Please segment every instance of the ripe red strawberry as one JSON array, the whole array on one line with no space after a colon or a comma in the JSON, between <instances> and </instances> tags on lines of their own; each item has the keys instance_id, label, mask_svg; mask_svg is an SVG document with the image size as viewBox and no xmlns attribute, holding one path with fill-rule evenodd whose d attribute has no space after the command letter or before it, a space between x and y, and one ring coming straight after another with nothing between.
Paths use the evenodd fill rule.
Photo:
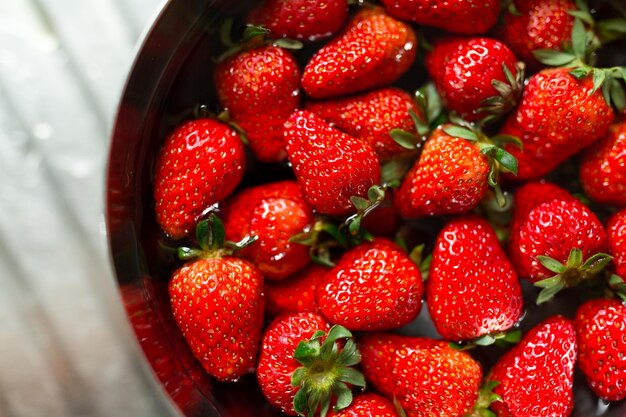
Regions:
<instances>
[{"instance_id":1,"label":"ripe red strawberry","mask_svg":"<svg viewBox=\"0 0 626 417\"><path fill-rule=\"evenodd\" d=\"M211 119L199 119L184 123L176 128L166 139L158 153L154 175L154 190L155 208L157 221L165 233L175 239L183 238L191 232L204 212L212 205L228 196L240 182L246 165L245 151L236 131L225 124Z\"/></svg>"},{"instance_id":2,"label":"ripe red strawberry","mask_svg":"<svg viewBox=\"0 0 626 417\"><path fill-rule=\"evenodd\" d=\"M483 344L494 341L503 332L509 329L519 321L523 307L522 293L516 273L499 244L496 234L486 221L478 217L469 216L455 219L446 225L440 232L436 241L426 286L427 302L431 318L440 335L445 339L455 341L483 338Z\"/></svg>"},{"instance_id":3,"label":"ripe red strawberry","mask_svg":"<svg viewBox=\"0 0 626 417\"><path fill-rule=\"evenodd\" d=\"M378 391L388 398L393 398L395 390L396 381L393 377L392 373L396 351L403 347L407 338L393 333L383 332L365 332L360 337L358 343L360 353L362 358L361 363L361 367L366 380Z\"/></svg>"},{"instance_id":4,"label":"ripe red strawberry","mask_svg":"<svg viewBox=\"0 0 626 417\"><path fill-rule=\"evenodd\" d=\"M312 210L306 202L298 184L293 181L280 181L245 189L228 200L224 207L224 220L226 232L226 238L232 241L238 241L247 236L258 236L257 242L241 251L240 255L254 263L266 278L280 280L296 272L308 264L310 260L308 247L288 241L291 237L312 226L314 222Z\"/></svg>"},{"instance_id":5,"label":"ripe red strawberry","mask_svg":"<svg viewBox=\"0 0 626 417\"><path fill-rule=\"evenodd\" d=\"M435 44L433 48L426 56L426 66L447 108L458 113L464 119L470 121L478 120L490 115L501 115L508 112L516 105L521 93L523 81L523 69L518 67L515 56L502 42L488 38L451 38Z\"/></svg>"},{"instance_id":6,"label":"ripe red strawberry","mask_svg":"<svg viewBox=\"0 0 626 417\"><path fill-rule=\"evenodd\" d=\"M339 131L314 114L306 111L298 111L287 120L284 131L288 155L297 179L309 204L319 213L333 215L346 215L355 210L349 198L355 196L365 197L369 188L380 181L380 166L375 152L368 144Z\"/></svg>"},{"instance_id":7,"label":"ripe red strawberry","mask_svg":"<svg viewBox=\"0 0 626 417\"><path fill-rule=\"evenodd\" d=\"M300 72L297 62L291 53L282 48L271 44L250 49L244 50L228 58L217 65L214 74L214 80L220 104L228 110L230 118L244 130L252 151L261 161L270 162L283 161L286 157L285 144L283 136L283 126L288 117L298 108L300 99Z\"/></svg>"},{"instance_id":8,"label":"ripe red strawberry","mask_svg":"<svg viewBox=\"0 0 626 417\"><path fill-rule=\"evenodd\" d=\"M263 278L260 272L247 261L230 256L228 248L223 247L224 227L215 215L211 215L209 219L198 224L197 237L201 249L186 249L179 252L184 259L198 258L187 263L175 271L169 284L170 301L173 315L191 350L207 372L220 381L234 381L254 368L257 350L261 334L264 308L263 287Z\"/></svg>"},{"instance_id":9,"label":"ripe red strawberry","mask_svg":"<svg viewBox=\"0 0 626 417\"><path fill-rule=\"evenodd\" d=\"M614 257L613 262L615 266L615 270L616 274L626 280L626 208L613 215L609 220L606 227L610 254Z\"/></svg>"},{"instance_id":10,"label":"ripe red strawberry","mask_svg":"<svg viewBox=\"0 0 626 417\"><path fill-rule=\"evenodd\" d=\"M412 21L422 25L437 27L453 33L466 34L479 34L487 32L496 22L500 11L500 2L496 0L486 0L479 2L471 0L458 0L454 1L434 0L381 0L389 14L399 19Z\"/></svg>"},{"instance_id":11,"label":"ripe red strawberry","mask_svg":"<svg viewBox=\"0 0 626 417\"><path fill-rule=\"evenodd\" d=\"M415 127L412 119L408 111L419 112L416 104L411 95L397 88L386 88L351 97L335 99L319 102L307 103L306 110L316 114L343 131L370 144L382 161L390 159L393 155L407 151L394 141L389 133L393 129L400 129L415 133Z\"/></svg>"},{"instance_id":12,"label":"ripe red strawberry","mask_svg":"<svg viewBox=\"0 0 626 417\"><path fill-rule=\"evenodd\" d=\"M381 7L366 7L356 14L342 33L321 49L312 57L304 70L301 83L304 90L309 96L317 99L341 96L391 84L407 71L416 60L417 38L411 27L386 15Z\"/></svg>"},{"instance_id":13,"label":"ripe red strawberry","mask_svg":"<svg viewBox=\"0 0 626 417\"><path fill-rule=\"evenodd\" d=\"M315 302L315 290L329 269L312 263L310 266L290 277L280 282L268 282L265 287L266 305L266 310L269 315L274 317L284 314L292 314L302 312L319 312Z\"/></svg>"},{"instance_id":14,"label":"ripe red strawberry","mask_svg":"<svg viewBox=\"0 0 626 417\"><path fill-rule=\"evenodd\" d=\"M568 73L570 69L556 68L543 70L531 77L524 90L522 99L518 107L507 119L500 133L517 136L523 144L523 150L513 146L506 147L518 161L519 170L516 178L521 179L541 178L568 158L605 135L614 118L614 113L599 90L591 94L593 87L593 81L591 76L578 80Z\"/></svg>"},{"instance_id":15,"label":"ripe red strawberry","mask_svg":"<svg viewBox=\"0 0 626 417\"><path fill-rule=\"evenodd\" d=\"M589 147L581 162L580 171L580 181L587 195L593 200L599 203L621 206L626 206L626 122L622 121L611 126L606 137Z\"/></svg>"},{"instance_id":16,"label":"ripe red strawberry","mask_svg":"<svg viewBox=\"0 0 626 417\"><path fill-rule=\"evenodd\" d=\"M365 383L362 374L350 367L360 362L360 355L348 331L340 326L332 326L321 316L315 313L305 312L277 318L269 325L263 337L257 371L257 379L260 387L268 402L274 406L280 408L283 413L294 416L298 413L312 415L321 407L321 417L325 416L331 402L331 392L336 399L336 406L343 409L350 404L352 396L346 383L363 387ZM349 338L341 350L337 340Z\"/></svg>"},{"instance_id":17,"label":"ripe red strawberry","mask_svg":"<svg viewBox=\"0 0 626 417\"><path fill-rule=\"evenodd\" d=\"M394 406L389 400L379 395L372 393L365 393L355 397L351 405L347 408L338 412L331 411L327 417L399 417Z\"/></svg>"},{"instance_id":18,"label":"ripe red strawberry","mask_svg":"<svg viewBox=\"0 0 626 417\"><path fill-rule=\"evenodd\" d=\"M346 252L340 259L335 267L326 274L316 291L316 301L321 313L332 322L346 327L351 330L378 330L395 328L408 323L416 317L421 307L423 290L422 276L419 269L399 247L387 239L378 238L371 242L366 242Z\"/></svg>"},{"instance_id":19,"label":"ripe red strawberry","mask_svg":"<svg viewBox=\"0 0 626 417\"><path fill-rule=\"evenodd\" d=\"M529 213L536 207L542 204L555 200L574 200L575 198L568 192L560 187L548 182L544 180L534 182L530 182L523 185L515 192L513 211L511 223L511 230L517 230L522 222L525 221Z\"/></svg>"},{"instance_id":20,"label":"ripe red strawberry","mask_svg":"<svg viewBox=\"0 0 626 417\"><path fill-rule=\"evenodd\" d=\"M574 367L576 359L576 337L573 325L568 319L560 316L554 316L537 325L524 336L520 343L507 352L492 369L486 380L500 382L493 391L502 399L492 403L491 407L499 417L522 417L538 415L556 417L568 417L573 409L572 387Z\"/></svg>"},{"instance_id":21,"label":"ripe red strawberry","mask_svg":"<svg viewBox=\"0 0 626 417\"><path fill-rule=\"evenodd\" d=\"M266 0L252 11L248 17L248 22L257 25L262 25L268 28L274 37L285 37L307 41L314 41L331 36L340 30L348 18L348 0L343 0Z\"/></svg>"},{"instance_id":22,"label":"ripe red strawberry","mask_svg":"<svg viewBox=\"0 0 626 417\"><path fill-rule=\"evenodd\" d=\"M562 50L570 42L574 20L574 16L570 15L570 11L576 10L576 6L573 0L514 0L514 5L516 12L512 13L509 9L505 11L503 24L499 29L499 36L503 41L516 55L519 59L524 61L531 70L535 71L543 66L534 58L533 51L544 49Z\"/></svg>"},{"instance_id":23,"label":"ripe red strawberry","mask_svg":"<svg viewBox=\"0 0 626 417\"><path fill-rule=\"evenodd\" d=\"M579 350L578 363L580 368L583 372L591 389L601 398L607 401L618 401L626 398L626 349L626 307L622 301L614 299L595 299L587 302L578 308L574 324L577 334L578 352Z\"/></svg>"},{"instance_id":24,"label":"ripe red strawberry","mask_svg":"<svg viewBox=\"0 0 626 417\"><path fill-rule=\"evenodd\" d=\"M511 232L509 247L511 258L519 275L544 289L540 295L538 303L546 301L563 288L573 286L599 272L612 258L600 252L607 250L607 240L605 231L596 216L584 205L577 200L560 200L556 199L540 205L531 210L525 220L519 223L519 227Z\"/></svg>"}]
</instances>

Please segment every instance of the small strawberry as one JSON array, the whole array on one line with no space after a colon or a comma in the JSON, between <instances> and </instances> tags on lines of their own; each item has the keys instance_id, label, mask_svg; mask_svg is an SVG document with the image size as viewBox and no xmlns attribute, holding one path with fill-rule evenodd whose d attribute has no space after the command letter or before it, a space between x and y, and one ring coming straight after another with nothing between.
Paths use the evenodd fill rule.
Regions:
<instances>
[{"instance_id":1,"label":"small strawberry","mask_svg":"<svg viewBox=\"0 0 626 417\"><path fill-rule=\"evenodd\" d=\"M266 310L269 315L275 317L284 314L292 314L302 312L319 312L315 302L315 290L328 271L328 268L313 264L280 282L268 282L265 287L266 305Z\"/></svg>"},{"instance_id":2,"label":"small strawberry","mask_svg":"<svg viewBox=\"0 0 626 417\"><path fill-rule=\"evenodd\" d=\"M301 82L304 91L310 96L317 99L341 96L391 84L407 71L416 60L417 38L411 27L386 15L381 7L366 7L356 14L342 33L315 54L304 69Z\"/></svg>"},{"instance_id":3,"label":"small strawberry","mask_svg":"<svg viewBox=\"0 0 626 417\"><path fill-rule=\"evenodd\" d=\"M331 411L328 415L328 417L399 417L394 406L389 400L379 395L372 393L366 393L356 396L351 405L342 411L337 412Z\"/></svg>"},{"instance_id":4,"label":"small strawberry","mask_svg":"<svg viewBox=\"0 0 626 417\"><path fill-rule=\"evenodd\" d=\"M309 204L319 213L333 215L347 215L354 209L350 200L352 196L366 196L369 188L380 181L380 166L375 152L368 144L339 131L314 114L306 111L298 111L287 120L284 131L288 155L297 179Z\"/></svg>"},{"instance_id":5,"label":"small strawberry","mask_svg":"<svg viewBox=\"0 0 626 417\"><path fill-rule=\"evenodd\" d=\"M435 44L433 48L426 56L426 66L447 109L457 112L464 120L473 121L482 119L491 115L492 118L509 112L516 104L521 94L523 83L523 65L518 65L512 52L501 42L488 38L451 38Z\"/></svg>"},{"instance_id":6,"label":"small strawberry","mask_svg":"<svg viewBox=\"0 0 626 417\"><path fill-rule=\"evenodd\" d=\"M188 235L195 227L197 222L209 207L228 196L241 181L246 163L244 147L235 130L225 124L213 119L200 119L186 122L176 128L166 139L158 153L154 174L154 190L155 208L157 221L165 233L175 239L180 239Z\"/></svg>"},{"instance_id":7,"label":"small strawberry","mask_svg":"<svg viewBox=\"0 0 626 417\"><path fill-rule=\"evenodd\" d=\"M247 261L230 256L233 250L239 247L229 242L223 243L224 235L223 224L215 215L211 215L208 220L199 223L197 229L197 239L201 249L180 248L179 256L184 259L194 259L175 271L169 284L170 301L173 315L191 350L207 372L220 381L234 381L254 368L256 355L261 333L264 309L263 278L260 272ZM254 241L250 239L239 244L243 245Z\"/></svg>"},{"instance_id":8,"label":"small strawberry","mask_svg":"<svg viewBox=\"0 0 626 417\"><path fill-rule=\"evenodd\" d=\"M421 307L423 290L423 284L420 270L400 248L391 241L378 237L372 242L366 242L346 252L332 270L328 272L316 289L316 301L321 313L332 322L342 325L351 330L378 330L395 328L408 323L416 317Z\"/></svg>"},{"instance_id":9,"label":"small strawberry","mask_svg":"<svg viewBox=\"0 0 626 417\"><path fill-rule=\"evenodd\" d=\"M286 157L285 144L283 136L283 126L288 117L298 108L300 99L300 71L297 62L291 53L285 49L273 44L268 44L262 39L266 32L252 27L248 27L243 39L250 38L241 46L241 50L218 64L214 72L214 81L220 104L227 109L229 117L243 129L253 152L261 161L270 162L283 161Z\"/></svg>"},{"instance_id":10,"label":"small strawberry","mask_svg":"<svg viewBox=\"0 0 626 417\"><path fill-rule=\"evenodd\" d=\"M310 260L307 247L288 241L291 237L306 228L312 227L314 220L312 210L306 202L298 184L293 181L280 181L245 189L227 200L223 208L226 239L237 242L246 236L258 236L257 242L241 251L240 255L254 263L267 279L280 280L294 273L308 264Z\"/></svg>"},{"instance_id":11,"label":"small strawberry","mask_svg":"<svg viewBox=\"0 0 626 417\"><path fill-rule=\"evenodd\" d=\"M610 262L611 256L601 253L607 249L607 240L605 231L596 216L583 204L576 200L560 200L556 199L539 205L530 211L525 220L519 223L517 228L512 230L509 245L511 258L519 275L543 289L536 302L541 303L547 301L562 289L576 284L597 274Z\"/></svg>"},{"instance_id":12,"label":"small strawberry","mask_svg":"<svg viewBox=\"0 0 626 417\"><path fill-rule=\"evenodd\" d=\"M268 327L263 337L257 371L257 379L260 387L268 402L286 414L294 416L298 414L312 417L318 413L322 417L326 416L332 401L336 412L345 408L352 402L352 394L348 385L364 387L365 383L362 375L352 367L360 362L360 355L348 331L340 326L331 326L323 317L314 313L305 312L276 318ZM347 339L341 350L339 339Z\"/></svg>"},{"instance_id":13,"label":"small strawberry","mask_svg":"<svg viewBox=\"0 0 626 417\"><path fill-rule=\"evenodd\" d=\"M441 0L381 0L390 15L402 20L407 20L415 22L421 25L431 26L455 33L462 34L479 34L487 32L497 21L500 10L500 2L496 0L486 0L479 2L468 0L445 1Z\"/></svg>"},{"instance_id":14,"label":"small strawberry","mask_svg":"<svg viewBox=\"0 0 626 417\"><path fill-rule=\"evenodd\" d=\"M331 36L339 31L348 19L348 0L266 0L254 8L248 17L248 22L257 25L262 25L268 28L274 37L284 37L306 41L314 41Z\"/></svg>"},{"instance_id":15,"label":"small strawberry","mask_svg":"<svg viewBox=\"0 0 626 417\"><path fill-rule=\"evenodd\" d=\"M574 367L576 359L576 337L573 324L566 318L559 316L554 316L540 323L527 333L518 344L502 356L487 376L487 380L500 383L493 390L495 394L499 395L500 399L492 403L491 407L499 417L524 417L537 415L555 417L568 417L573 409L573 396L572 391Z\"/></svg>"},{"instance_id":16,"label":"small strawberry","mask_svg":"<svg viewBox=\"0 0 626 417\"><path fill-rule=\"evenodd\" d=\"M496 234L486 221L478 217L469 216L455 219L446 225L440 232L436 240L426 286L427 303L431 318L440 335L445 339L455 341L477 339L476 344L491 344L519 321L523 308L522 293L516 273L499 244Z\"/></svg>"},{"instance_id":17,"label":"small strawberry","mask_svg":"<svg viewBox=\"0 0 626 417\"><path fill-rule=\"evenodd\" d=\"M606 137L601 140L596 144L589 147L582 160L580 168L580 181L587 195L595 202L620 206L626 206L626 122L622 121L611 126Z\"/></svg>"},{"instance_id":18,"label":"small strawberry","mask_svg":"<svg viewBox=\"0 0 626 417\"><path fill-rule=\"evenodd\" d=\"M577 334L578 352L578 365L585 375L590 387L599 397L607 401L619 401L626 398L626 349L626 306L622 301L614 299L595 299L587 302L578 308L574 324Z\"/></svg>"},{"instance_id":19,"label":"small strawberry","mask_svg":"<svg viewBox=\"0 0 626 417\"><path fill-rule=\"evenodd\" d=\"M610 253L614 257L613 262L615 266L615 270L616 274L626 280L626 209L623 209L612 216L609 220L606 228Z\"/></svg>"},{"instance_id":20,"label":"small strawberry","mask_svg":"<svg viewBox=\"0 0 626 417\"><path fill-rule=\"evenodd\" d=\"M527 183L518 188L515 194L511 225L511 230L517 230L522 222L525 221L529 213L536 207L542 204L555 200L574 200L575 198L570 193L558 186L543 180Z\"/></svg>"},{"instance_id":21,"label":"small strawberry","mask_svg":"<svg viewBox=\"0 0 626 417\"><path fill-rule=\"evenodd\" d=\"M406 150L396 143L389 134L392 129L400 129L415 133L414 123L408 110L418 111L417 106L411 95L397 88L386 88L351 97L335 99L319 102L307 103L306 110L316 114L343 131L370 144L378 155L381 161L386 161L396 154L402 153Z\"/></svg>"}]
</instances>

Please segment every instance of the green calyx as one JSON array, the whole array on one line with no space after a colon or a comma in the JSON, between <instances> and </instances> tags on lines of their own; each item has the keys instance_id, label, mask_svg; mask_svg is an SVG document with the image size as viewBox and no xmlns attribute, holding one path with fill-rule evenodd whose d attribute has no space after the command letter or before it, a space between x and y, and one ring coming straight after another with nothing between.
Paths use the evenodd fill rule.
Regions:
<instances>
[{"instance_id":1,"label":"green calyx","mask_svg":"<svg viewBox=\"0 0 626 417\"><path fill-rule=\"evenodd\" d=\"M518 61L514 69L515 75L503 62L502 67L505 76L506 82L494 79L491 83L493 87L499 94L483 100L481 107L474 112L481 114L486 112L487 116L479 123L484 124L492 122L496 120L513 109L517 104L520 98L523 89L524 81L525 64Z\"/></svg>"},{"instance_id":2,"label":"green calyx","mask_svg":"<svg viewBox=\"0 0 626 417\"><path fill-rule=\"evenodd\" d=\"M352 334L344 327L336 325L329 330L328 334L322 331L316 331L309 341L300 341L294 353L294 357L302 366L296 369L292 375L291 382L292 386L300 387L294 398L294 410L301 416L312 417L316 416L325 417L334 399L334 410L339 411L349 406L353 398L351 386L365 388L365 380L362 374L353 367L361 361L361 356L352 338ZM340 338L346 340L341 350L339 343ZM326 336L325 341L320 340Z\"/></svg>"},{"instance_id":3,"label":"green calyx","mask_svg":"<svg viewBox=\"0 0 626 417\"><path fill-rule=\"evenodd\" d=\"M558 292L565 288L572 287L585 280L591 279L599 274L611 261L613 257L604 253L598 253L590 257L584 262L581 248L574 248L570 252L565 265L558 261L547 256L537 256L537 259L545 268L557 274L549 278L536 282L534 285L542 289L539 294L537 300L537 304L541 304L552 299Z\"/></svg>"},{"instance_id":4,"label":"green calyx","mask_svg":"<svg viewBox=\"0 0 626 417\"><path fill-rule=\"evenodd\" d=\"M424 252L425 248L425 244L421 244L413 248L409 253L409 257L413 263L419 267L423 282L424 281L427 281L432 261L432 253L425 256ZM405 245L403 241L401 247L406 248L406 243Z\"/></svg>"},{"instance_id":5,"label":"green calyx","mask_svg":"<svg viewBox=\"0 0 626 417\"><path fill-rule=\"evenodd\" d=\"M300 244L309 247L309 253L311 260L317 264L324 266L331 267L336 266L331 257L333 249L337 248L346 249L351 246L350 237L345 235L342 227L326 217L319 217L312 227L306 229L290 238L289 242Z\"/></svg>"},{"instance_id":6,"label":"green calyx","mask_svg":"<svg viewBox=\"0 0 626 417\"><path fill-rule=\"evenodd\" d=\"M178 257L182 260L189 260L198 258L203 259L215 258L229 255L248 246L257 240L257 236L247 236L238 242L225 241L225 232L223 223L216 214L211 214L208 218L197 223L196 230L196 238L199 248L182 247L178 248Z\"/></svg>"},{"instance_id":7,"label":"green calyx","mask_svg":"<svg viewBox=\"0 0 626 417\"><path fill-rule=\"evenodd\" d=\"M608 279L608 283L612 293L612 295L619 297L623 302L626 302L626 283L623 278L615 274L611 274Z\"/></svg>"},{"instance_id":8,"label":"green calyx","mask_svg":"<svg viewBox=\"0 0 626 417\"><path fill-rule=\"evenodd\" d=\"M362 220L370 213L382 204L386 197L386 191L390 188L395 188L399 186L399 181L394 181L384 184L371 186L368 190L367 199L359 196L353 196L349 198L356 210L356 213L347 218L340 227L347 227L350 238L360 241L370 241L374 238L369 232L361 227Z\"/></svg>"},{"instance_id":9,"label":"green calyx","mask_svg":"<svg viewBox=\"0 0 626 417\"><path fill-rule=\"evenodd\" d=\"M514 330L498 332L494 332L480 337L467 342L459 343L452 342L448 345L454 349L462 351L472 349L478 346L489 346L494 345L501 347L507 347L520 341L522 334L521 330L517 329Z\"/></svg>"},{"instance_id":10,"label":"green calyx","mask_svg":"<svg viewBox=\"0 0 626 417\"><path fill-rule=\"evenodd\" d=\"M501 397L493 392L493 391L500 383L496 381L486 381L479 391L478 399L472 410L464 417L496 417L495 413L489 409L492 403L499 401L503 401Z\"/></svg>"}]
</instances>

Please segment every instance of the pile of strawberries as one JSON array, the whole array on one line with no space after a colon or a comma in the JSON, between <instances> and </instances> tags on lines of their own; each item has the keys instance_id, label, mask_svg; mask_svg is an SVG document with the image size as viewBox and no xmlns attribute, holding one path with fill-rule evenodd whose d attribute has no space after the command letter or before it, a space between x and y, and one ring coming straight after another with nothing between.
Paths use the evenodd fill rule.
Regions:
<instances>
[{"instance_id":1,"label":"pile of strawberries","mask_svg":"<svg viewBox=\"0 0 626 417\"><path fill-rule=\"evenodd\" d=\"M167 238L181 241L179 268L172 272L169 290L172 313L193 354L209 375L220 381L234 381L253 372L267 402L288 415L409 417L514 416L569 416L574 408L573 375L578 366L596 396L610 402L626 399L626 283L626 194L626 128L625 67L595 68L604 46L626 34L626 18L594 21L595 10L573 0L455 0L380 0L380 4L348 4L348 0L265 0L248 14L240 32L231 23L224 26L222 37L229 47L219 58L212 76L222 112L216 116L205 111L176 127L164 141L156 158L153 184L156 219ZM407 330L422 309L427 312L441 339L419 337ZM522 334L528 303L546 306L545 319ZM246 170L260 163L287 168L281 181L266 181L263 170ZM555 297L576 308L577 312L549 309ZM429 78L413 92L399 87L424 78Z\"/></svg>"}]
</instances>

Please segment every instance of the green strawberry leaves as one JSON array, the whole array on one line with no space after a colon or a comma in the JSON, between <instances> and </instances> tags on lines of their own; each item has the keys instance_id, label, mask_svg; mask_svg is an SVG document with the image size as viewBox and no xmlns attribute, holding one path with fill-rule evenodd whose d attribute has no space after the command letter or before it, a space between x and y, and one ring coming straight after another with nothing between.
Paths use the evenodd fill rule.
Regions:
<instances>
[{"instance_id":1,"label":"green strawberry leaves","mask_svg":"<svg viewBox=\"0 0 626 417\"><path fill-rule=\"evenodd\" d=\"M491 333L463 343L457 343L451 342L450 345L453 349L462 351L472 349L478 346L489 346L494 345L502 347L509 347L510 345L518 343L521 340L522 332L518 329L506 331Z\"/></svg>"},{"instance_id":2,"label":"green strawberry leaves","mask_svg":"<svg viewBox=\"0 0 626 417\"><path fill-rule=\"evenodd\" d=\"M361 241L365 240L370 241L374 238L372 235L361 227L362 220L370 213L382 204L386 196L386 190L390 188L395 188L400 185L398 181L393 181L393 182L381 185L374 185L368 189L367 199L357 196L350 197L350 200L354 206L357 212L346 219L342 225L343 228L347 226L350 237L355 238Z\"/></svg>"},{"instance_id":3,"label":"green strawberry leaves","mask_svg":"<svg viewBox=\"0 0 626 417\"><path fill-rule=\"evenodd\" d=\"M516 63L515 74L503 63L502 68L505 75L506 82L494 79L491 83L493 87L499 94L483 100L481 107L474 112L479 113L488 113L480 122L483 125L487 124L499 119L503 115L509 112L517 105L522 93L524 82L525 65L522 61Z\"/></svg>"},{"instance_id":4,"label":"green strawberry leaves","mask_svg":"<svg viewBox=\"0 0 626 417\"><path fill-rule=\"evenodd\" d=\"M480 389L478 397L473 409L465 417L496 417L495 413L489 409L492 403L499 401L503 401L501 397L493 392L493 391L501 382L487 380Z\"/></svg>"}]
</instances>

